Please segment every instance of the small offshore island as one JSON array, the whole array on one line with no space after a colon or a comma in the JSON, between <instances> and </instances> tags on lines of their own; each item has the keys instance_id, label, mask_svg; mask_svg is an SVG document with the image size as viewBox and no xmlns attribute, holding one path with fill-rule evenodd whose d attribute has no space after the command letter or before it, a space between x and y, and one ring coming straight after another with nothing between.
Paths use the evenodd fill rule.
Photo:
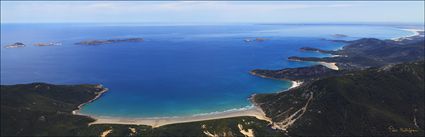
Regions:
<instances>
[{"instance_id":1,"label":"small offshore island","mask_svg":"<svg viewBox=\"0 0 425 137\"><path fill-rule=\"evenodd\" d=\"M37 46L41 46L39 47L46 46L59 46L63 44L60 42L42 42L40 43L35 43L32 45Z\"/></svg>"},{"instance_id":2,"label":"small offshore island","mask_svg":"<svg viewBox=\"0 0 425 137\"><path fill-rule=\"evenodd\" d=\"M60 42L41 42L39 43L34 43L33 46L43 47L46 46L59 46L63 44ZM20 42L16 42L16 43L4 46L4 48L21 48L27 46L24 43Z\"/></svg>"},{"instance_id":3,"label":"small offshore island","mask_svg":"<svg viewBox=\"0 0 425 137\"><path fill-rule=\"evenodd\" d=\"M342 34L335 34L331 36L334 36L332 37L341 38L348 37L348 35Z\"/></svg>"},{"instance_id":4,"label":"small offshore island","mask_svg":"<svg viewBox=\"0 0 425 137\"><path fill-rule=\"evenodd\" d=\"M81 45L97 45L110 44L124 42L142 42L145 40L142 38L127 38L123 39L117 39L101 40L92 40L82 41L74 44Z\"/></svg>"},{"instance_id":5,"label":"small offshore island","mask_svg":"<svg viewBox=\"0 0 425 137\"><path fill-rule=\"evenodd\" d=\"M262 42L270 40L269 38L261 38L257 37L259 38L248 38L244 39L244 42L248 43L253 42Z\"/></svg>"},{"instance_id":6,"label":"small offshore island","mask_svg":"<svg viewBox=\"0 0 425 137\"><path fill-rule=\"evenodd\" d=\"M330 57L319 58L315 57L288 57L293 61L302 61L317 62L321 64L307 67L272 70L257 69L250 71L251 74L265 78L294 81L293 87L284 92L264 94L255 94L250 98L255 107L245 110L200 116L168 118L118 118L89 116L79 113L79 109L85 104L98 98L108 90L100 85L55 85L43 83L37 83L1 86L1 136L17 135L22 136L42 135L108 136L250 136L311 136L315 135L328 136L423 136L425 127L424 116L425 108L424 103L424 84L425 80L424 63L424 39L422 30L415 35L395 40L382 40L371 38L367 38L351 41L340 41L347 44L341 50L332 51L306 47L299 49L306 52L319 52L334 55ZM141 42L139 38L120 40L90 41L79 42L84 45L96 45L117 42ZM331 63L335 66L325 65Z\"/></svg>"},{"instance_id":7,"label":"small offshore island","mask_svg":"<svg viewBox=\"0 0 425 137\"><path fill-rule=\"evenodd\" d=\"M79 45L87 45L91 46L98 45L111 44L115 43L128 42L144 42L144 38L127 38L123 39L118 39L100 40L92 40L82 41L74 44ZM33 46L43 47L46 46L59 46L63 44L60 42L40 42L38 43L34 43ZM21 48L27 46L21 42L16 42L16 43L4 46L4 48Z\"/></svg>"},{"instance_id":8,"label":"small offshore island","mask_svg":"<svg viewBox=\"0 0 425 137\"><path fill-rule=\"evenodd\" d=\"M4 46L4 48L21 48L27 46L25 44L20 42L16 42L16 43Z\"/></svg>"}]
</instances>

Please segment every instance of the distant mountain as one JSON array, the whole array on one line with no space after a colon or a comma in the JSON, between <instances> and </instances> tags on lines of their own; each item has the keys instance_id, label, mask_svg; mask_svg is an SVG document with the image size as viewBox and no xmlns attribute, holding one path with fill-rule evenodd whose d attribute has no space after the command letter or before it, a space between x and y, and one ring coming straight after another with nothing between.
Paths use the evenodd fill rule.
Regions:
<instances>
[{"instance_id":1,"label":"distant mountain","mask_svg":"<svg viewBox=\"0 0 425 137\"><path fill-rule=\"evenodd\" d=\"M336 55L332 57L319 58L315 57L303 57L293 56L288 58L289 60L296 61L310 61L331 62L335 62L340 69L351 70L363 69L371 67L376 67L383 66L389 64L397 64L417 60L423 59L425 55L425 49L424 42L423 31L421 31L419 36L416 36L405 38L399 41L397 40L383 40L372 38L363 38L358 40L350 41L345 41L346 45L341 50L331 51L324 50L308 47L304 47L300 49L303 51L309 51L325 53Z\"/></svg>"}]
</instances>

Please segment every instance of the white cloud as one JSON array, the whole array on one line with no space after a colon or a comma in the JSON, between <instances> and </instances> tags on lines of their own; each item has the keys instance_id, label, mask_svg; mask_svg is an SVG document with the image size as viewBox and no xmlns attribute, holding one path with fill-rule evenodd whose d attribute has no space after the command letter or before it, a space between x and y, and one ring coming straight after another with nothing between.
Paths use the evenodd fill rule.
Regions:
<instances>
[{"instance_id":1,"label":"white cloud","mask_svg":"<svg viewBox=\"0 0 425 137\"><path fill-rule=\"evenodd\" d=\"M258 10L265 11L275 10L298 9L306 8L325 7L344 7L352 5L330 4L331 5L323 4L297 4L283 3L279 4L274 2L269 4L265 3L261 4L253 4L259 2L232 2L208 1L204 2L190 1L162 2L127 2L123 1L111 2L70 2L72 1L64 2L28 2L24 2L2 2L2 9L8 9L3 12L38 12L50 14L54 11L57 12L92 12L103 11L107 10L110 12L131 12L168 11L201 11L216 10L217 12L222 11L233 11L237 10L242 11ZM11 8L6 8L10 3L14 3L15 6Z\"/></svg>"},{"instance_id":2,"label":"white cloud","mask_svg":"<svg viewBox=\"0 0 425 137\"><path fill-rule=\"evenodd\" d=\"M276 20L276 18L290 17L295 19L296 16L291 14L307 12L312 18L321 13L315 11L329 11L340 12L348 8L353 8L362 4L362 2L269 2L261 2L247 1L243 2L215 1L198 1L150 2L135 1L95 2L90 1L86 2L79 1L75 2L70 1L62 2L32 2L28 1L14 2L2 2L1 7L2 22L93 22L123 22L158 21L224 21L246 21L269 20Z\"/></svg>"}]
</instances>

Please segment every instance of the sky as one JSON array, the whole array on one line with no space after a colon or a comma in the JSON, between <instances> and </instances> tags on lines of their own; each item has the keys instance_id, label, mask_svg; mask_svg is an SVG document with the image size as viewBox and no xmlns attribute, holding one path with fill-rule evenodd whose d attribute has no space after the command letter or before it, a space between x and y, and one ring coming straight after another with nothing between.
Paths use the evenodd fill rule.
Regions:
<instances>
[{"instance_id":1,"label":"sky","mask_svg":"<svg viewBox=\"0 0 425 137\"><path fill-rule=\"evenodd\" d=\"M49 1L1 1L1 23L108 23L152 23L156 22L161 23L377 23L424 23L424 1L411 1L407 2L397 1L365 1L361 2L351 1L344 2L328 1L300 1L296 2L284 1L268 1L264 2L252 1L113 1L109 2L91 1Z\"/></svg>"}]
</instances>

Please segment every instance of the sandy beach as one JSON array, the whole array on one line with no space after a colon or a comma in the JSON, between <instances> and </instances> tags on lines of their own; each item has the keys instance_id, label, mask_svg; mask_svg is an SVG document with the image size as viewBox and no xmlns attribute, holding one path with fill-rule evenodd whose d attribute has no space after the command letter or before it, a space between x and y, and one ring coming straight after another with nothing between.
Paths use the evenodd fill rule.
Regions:
<instances>
[{"instance_id":1,"label":"sandy beach","mask_svg":"<svg viewBox=\"0 0 425 137\"><path fill-rule=\"evenodd\" d=\"M287 90L295 88L299 86L304 82L301 81L292 81L292 83L291 87Z\"/></svg>"},{"instance_id":2,"label":"sandy beach","mask_svg":"<svg viewBox=\"0 0 425 137\"><path fill-rule=\"evenodd\" d=\"M413 33L412 35L406 36L404 37L410 37L420 35L419 31L420 32L421 31L425 31L421 29L403 29L401 30L409 31Z\"/></svg>"},{"instance_id":3,"label":"sandy beach","mask_svg":"<svg viewBox=\"0 0 425 137\"><path fill-rule=\"evenodd\" d=\"M392 38L391 40L397 41L401 41L402 40L410 37L419 36L420 34L419 32L425 31L422 29L400 29L402 30L412 32L413 34L407 36ZM422 35L421 35L422 37L424 36Z\"/></svg>"},{"instance_id":4,"label":"sandy beach","mask_svg":"<svg viewBox=\"0 0 425 137\"><path fill-rule=\"evenodd\" d=\"M141 125L148 125L154 127L159 127L164 125L180 123L185 123L190 122L201 121L227 118L245 116L252 116L257 118L258 119L267 121L271 122L271 120L265 116L264 112L259 108L257 107L253 107L243 110L239 110L223 112L211 114L182 117L170 117L148 118L123 118L115 117L93 116L89 116L91 117L95 119L96 119L96 121L89 124L118 124Z\"/></svg>"},{"instance_id":5,"label":"sandy beach","mask_svg":"<svg viewBox=\"0 0 425 137\"><path fill-rule=\"evenodd\" d=\"M76 108L71 114L78 115L88 116L96 120L88 125L97 124L116 124L139 125L148 125L154 127L158 127L170 124L183 123L201 121L219 119L237 117L246 116L250 116L255 117L258 119L267 121L271 123L271 119L265 116L265 114L262 109L254 105L246 108L237 109L221 112L216 112L204 114L200 114L191 116L175 117L165 117L143 118L132 118L118 117L100 116L96 116L84 114L79 111L84 105L94 101L100 97L104 93L109 89L101 87L103 86L98 84L98 88L104 88L94 98L85 103L79 105L77 110ZM294 83L291 88L298 86L302 83L300 82L293 82Z\"/></svg>"},{"instance_id":6,"label":"sandy beach","mask_svg":"<svg viewBox=\"0 0 425 137\"><path fill-rule=\"evenodd\" d=\"M148 125L154 127L158 127L170 124L183 123L201 121L219 119L237 117L246 116L250 116L255 117L258 119L267 121L271 123L271 121L265 114L262 109L254 105L246 108L237 109L221 112L215 112L206 114L202 114L190 116L178 117L165 117L143 118L130 118L118 117L100 116L96 116L84 114L79 111L84 105L94 101L100 97L104 93L109 89L103 87L99 84L97 88L103 88L94 98L85 103L79 105L77 109L72 112L73 115L78 115L88 116L96 120L88 125L97 124L116 124L139 125ZM293 86L292 84L291 88L298 86L302 83L293 81Z\"/></svg>"},{"instance_id":7,"label":"sandy beach","mask_svg":"<svg viewBox=\"0 0 425 137\"><path fill-rule=\"evenodd\" d=\"M336 63L332 62L317 62L320 64L328 68L335 70L339 70L338 65L337 67Z\"/></svg>"}]
</instances>

